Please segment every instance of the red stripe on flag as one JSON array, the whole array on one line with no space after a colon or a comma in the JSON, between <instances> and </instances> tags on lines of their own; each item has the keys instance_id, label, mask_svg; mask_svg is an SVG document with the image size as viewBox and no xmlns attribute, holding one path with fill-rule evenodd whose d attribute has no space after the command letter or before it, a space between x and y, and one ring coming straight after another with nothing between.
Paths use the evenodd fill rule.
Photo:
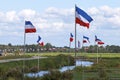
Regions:
<instances>
[{"instance_id":1,"label":"red stripe on flag","mask_svg":"<svg viewBox=\"0 0 120 80\"><path fill-rule=\"evenodd\" d=\"M73 38L71 36L70 38L70 42L73 42Z\"/></svg>"},{"instance_id":2,"label":"red stripe on flag","mask_svg":"<svg viewBox=\"0 0 120 80\"><path fill-rule=\"evenodd\" d=\"M83 43L87 43L87 41L85 40L83 40Z\"/></svg>"},{"instance_id":3,"label":"red stripe on flag","mask_svg":"<svg viewBox=\"0 0 120 80\"><path fill-rule=\"evenodd\" d=\"M86 23L81 20L80 19L76 17L76 23L81 25L82 26L89 28L89 23Z\"/></svg>"},{"instance_id":4,"label":"red stripe on flag","mask_svg":"<svg viewBox=\"0 0 120 80\"><path fill-rule=\"evenodd\" d=\"M32 28L28 29L25 29L25 33L32 33L36 32L36 29L34 28L30 29Z\"/></svg>"},{"instance_id":5,"label":"red stripe on flag","mask_svg":"<svg viewBox=\"0 0 120 80\"><path fill-rule=\"evenodd\" d=\"M44 46L44 42L38 43L40 44L40 46Z\"/></svg>"},{"instance_id":6,"label":"red stripe on flag","mask_svg":"<svg viewBox=\"0 0 120 80\"><path fill-rule=\"evenodd\" d=\"M104 44L104 42L100 41L97 43L100 45Z\"/></svg>"}]
</instances>

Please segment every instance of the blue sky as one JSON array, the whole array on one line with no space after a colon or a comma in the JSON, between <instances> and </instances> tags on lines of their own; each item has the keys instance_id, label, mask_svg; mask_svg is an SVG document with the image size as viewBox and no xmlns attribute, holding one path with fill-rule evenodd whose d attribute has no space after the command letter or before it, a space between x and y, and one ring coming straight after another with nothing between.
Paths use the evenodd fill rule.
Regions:
<instances>
[{"instance_id":1,"label":"blue sky","mask_svg":"<svg viewBox=\"0 0 120 80\"><path fill-rule=\"evenodd\" d=\"M40 35L45 43L51 43L56 46L68 46L69 44L69 38L71 31L74 35L74 8L75 4L79 7L81 8L89 14L94 20L90 25L90 29L87 29L77 25L77 40L83 41L82 40L82 35L89 36L90 40L90 44L84 44L87 45L94 45L94 36L97 35L104 43L105 41L105 45L120 45L119 40L120 42L120 34L119 36L120 30L120 5L119 7L120 1L118 0L93 0L65 0L38 0L0 0L0 44L6 44L11 43L15 45L19 44L21 45L23 44L24 36L24 22L25 20L29 20L32 21L32 22L37 29L37 33L33 34L27 34L26 40L26 44L36 44L38 34L39 35ZM74 41L72 44L73 48L74 46Z\"/></svg>"}]
</instances>

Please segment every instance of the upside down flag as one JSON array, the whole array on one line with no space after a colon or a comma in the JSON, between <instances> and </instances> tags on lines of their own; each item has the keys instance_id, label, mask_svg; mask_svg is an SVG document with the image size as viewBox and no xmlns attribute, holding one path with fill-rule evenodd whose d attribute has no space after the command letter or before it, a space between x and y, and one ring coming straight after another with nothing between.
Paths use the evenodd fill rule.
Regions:
<instances>
[{"instance_id":1,"label":"upside down flag","mask_svg":"<svg viewBox=\"0 0 120 80\"><path fill-rule=\"evenodd\" d=\"M76 19L75 20L76 24L80 24L82 26L89 28L90 22L94 20L85 12L81 9L76 6L75 5L76 10L75 8L76 13L75 11L76 17L75 15Z\"/></svg>"},{"instance_id":2,"label":"upside down flag","mask_svg":"<svg viewBox=\"0 0 120 80\"><path fill-rule=\"evenodd\" d=\"M100 38L99 40L95 34L95 42L96 40L97 44L101 45L105 43L100 40Z\"/></svg>"},{"instance_id":3,"label":"upside down flag","mask_svg":"<svg viewBox=\"0 0 120 80\"><path fill-rule=\"evenodd\" d=\"M73 42L73 35L74 34L70 33L70 42Z\"/></svg>"},{"instance_id":4,"label":"upside down flag","mask_svg":"<svg viewBox=\"0 0 120 80\"><path fill-rule=\"evenodd\" d=\"M36 32L36 29L33 25L31 21L25 21L25 33L32 33Z\"/></svg>"},{"instance_id":5,"label":"upside down flag","mask_svg":"<svg viewBox=\"0 0 120 80\"><path fill-rule=\"evenodd\" d=\"M89 37L83 36L83 43L85 43L89 42L90 44Z\"/></svg>"},{"instance_id":6,"label":"upside down flag","mask_svg":"<svg viewBox=\"0 0 120 80\"><path fill-rule=\"evenodd\" d=\"M40 46L44 46L44 42L41 42L41 37L39 35L38 38L37 42Z\"/></svg>"}]
</instances>

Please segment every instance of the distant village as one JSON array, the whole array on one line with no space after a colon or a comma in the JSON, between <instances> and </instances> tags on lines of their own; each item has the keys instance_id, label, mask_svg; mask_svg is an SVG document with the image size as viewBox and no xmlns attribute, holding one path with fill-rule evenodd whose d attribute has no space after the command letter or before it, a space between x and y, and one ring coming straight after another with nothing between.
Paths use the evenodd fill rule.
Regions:
<instances>
[{"instance_id":1,"label":"distant village","mask_svg":"<svg viewBox=\"0 0 120 80\"><path fill-rule=\"evenodd\" d=\"M25 53L42 53L46 52L44 53L49 52L65 52L63 53L68 52L66 53L70 52L74 52L75 51L74 48L71 48L67 46L62 47L58 47L54 46L49 43L47 43L43 46L35 45L37 44L28 45L22 46L24 45L13 45L10 43L7 45L0 45L0 57L2 55L6 56L5 55L15 54L14 55L18 54L21 55L25 50ZM77 48L77 52L81 53L79 52L90 53L96 53L97 51L97 47L99 49L99 53L102 53L100 52L105 53L120 53L120 46L111 45L109 46L110 45L104 46L91 45L89 46L85 46L81 48Z\"/></svg>"}]
</instances>

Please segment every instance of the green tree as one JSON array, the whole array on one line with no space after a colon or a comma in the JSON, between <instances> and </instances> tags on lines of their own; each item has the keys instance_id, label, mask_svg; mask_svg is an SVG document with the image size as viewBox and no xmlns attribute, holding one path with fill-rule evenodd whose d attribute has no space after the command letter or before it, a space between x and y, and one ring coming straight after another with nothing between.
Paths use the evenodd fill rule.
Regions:
<instances>
[{"instance_id":1,"label":"green tree","mask_svg":"<svg viewBox=\"0 0 120 80\"><path fill-rule=\"evenodd\" d=\"M52 45L50 43L46 43L45 47L48 52L51 47L52 49Z\"/></svg>"}]
</instances>

